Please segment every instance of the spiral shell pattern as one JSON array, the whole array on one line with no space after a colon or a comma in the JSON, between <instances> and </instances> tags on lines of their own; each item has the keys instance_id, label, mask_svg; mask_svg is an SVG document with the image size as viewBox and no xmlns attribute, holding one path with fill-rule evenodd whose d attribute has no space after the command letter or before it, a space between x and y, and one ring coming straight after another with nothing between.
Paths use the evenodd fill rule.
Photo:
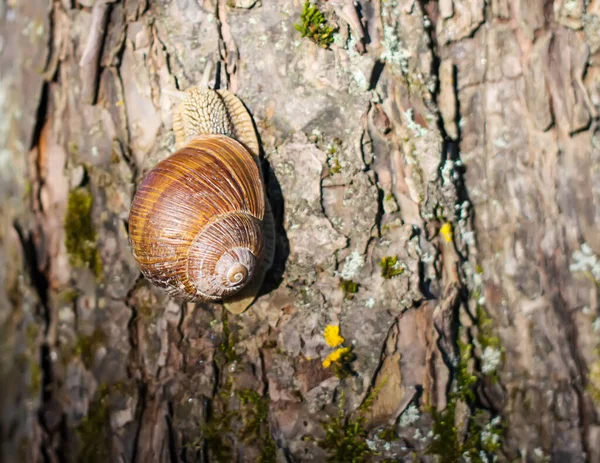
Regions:
<instances>
[{"instance_id":1,"label":"spiral shell pattern","mask_svg":"<svg viewBox=\"0 0 600 463\"><path fill-rule=\"evenodd\" d=\"M215 300L234 294L242 289L251 279L264 258L265 249L263 227L265 212L264 186L256 162L246 148L236 140L222 135L204 135L193 138L184 147L157 165L142 181L133 200L129 218L129 233L131 247L144 275L153 283L166 289L171 295L190 300Z\"/></svg>"},{"instance_id":2,"label":"spiral shell pattern","mask_svg":"<svg viewBox=\"0 0 600 463\"><path fill-rule=\"evenodd\" d=\"M213 296L219 298L231 295L240 290L249 280L256 270L258 264L256 256L263 256L262 241L262 233L260 221L248 214L230 213L217 219L206 227L198 236L190 248L188 260L188 274L192 283L200 293Z\"/></svg>"}]
</instances>

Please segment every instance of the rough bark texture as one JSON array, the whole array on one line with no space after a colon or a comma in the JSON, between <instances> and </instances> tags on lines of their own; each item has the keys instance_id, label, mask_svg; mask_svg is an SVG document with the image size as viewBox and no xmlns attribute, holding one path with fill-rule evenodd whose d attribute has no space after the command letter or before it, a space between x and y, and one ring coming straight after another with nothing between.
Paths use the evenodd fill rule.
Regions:
<instances>
[{"instance_id":1,"label":"rough bark texture","mask_svg":"<svg viewBox=\"0 0 600 463\"><path fill-rule=\"evenodd\" d=\"M0 461L490 461L600 461L600 233L600 0L442 0L435 2L408 0L330 0L317 3L336 32L330 49L322 48L294 30L304 4L299 1L149 0L5 0L0 7ZM127 211L137 183L152 166L173 152L172 112L175 92L199 83L205 74L212 86L236 91L253 114L264 150L264 170L278 227L276 262L256 303L242 316L227 316L220 304L181 304L143 280L127 245ZM326 345L324 328L338 325L350 351L327 367L322 363L335 348Z\"/></svg>"}]
</instances>

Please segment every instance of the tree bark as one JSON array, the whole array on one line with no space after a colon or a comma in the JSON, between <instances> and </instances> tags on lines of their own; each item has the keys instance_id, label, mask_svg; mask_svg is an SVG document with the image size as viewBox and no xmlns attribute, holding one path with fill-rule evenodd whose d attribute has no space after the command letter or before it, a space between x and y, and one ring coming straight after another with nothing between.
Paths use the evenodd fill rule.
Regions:
<instances>
[{"instance_id":1,"label":"tree bark","mask_svg":"<svg viewBox=\"0 0 600 463\"><path fill-rule=\"evenodd\" d=\"M318 29L323 47L297 32L303 1L183 0L8 0L0 4L0 452L0 461L547 461L600 462L600 233L600 1L442 0L333 0L316 2L335 38L327 48L327 29ZM198 84L204 76L213 88L228 88L240 96L253 115L262 144L264 173L277 224L276 258L256 303L241 316L228 315L218 303L181 303L144 280L130 251L127 236L128 211L137 184L154 165L174 151L172 116L176 92ZM324 332L327 326L339 327L344 343L337 344Z\"/></svg>"}]
</instances>

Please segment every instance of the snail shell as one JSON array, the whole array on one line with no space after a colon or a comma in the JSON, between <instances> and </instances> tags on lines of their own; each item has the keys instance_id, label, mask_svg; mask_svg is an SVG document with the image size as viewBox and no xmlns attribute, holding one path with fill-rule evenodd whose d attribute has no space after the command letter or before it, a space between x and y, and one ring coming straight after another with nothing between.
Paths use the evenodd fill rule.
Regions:
<instances>
[{"instance_id":1,"label":"snail shell","mask_svg":"<svg viewBox=\"0 0 600 463\"><path fill-rule=\"evenodd\" d=\"M151 170L141 182L133 200L129 217L129 235L132 251L145 277L154 284L167 290L172 296L195 301L224 300L227 310L239 314L252 303L258 293L266 272L272 263L274 251L274 233L272 216L262 177L258 155L259 145L251 117L239 99L232 92L192 88L175 111L173 122L178 150Z\"/></svg>"}]
</instances>

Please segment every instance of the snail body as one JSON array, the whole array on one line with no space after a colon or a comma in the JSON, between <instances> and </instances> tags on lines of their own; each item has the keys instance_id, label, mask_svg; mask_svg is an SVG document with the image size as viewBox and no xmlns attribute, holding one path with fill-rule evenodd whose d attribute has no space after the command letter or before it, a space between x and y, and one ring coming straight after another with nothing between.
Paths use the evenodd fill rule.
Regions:
<instances>
[{"instance_id":1,"label":"snail body","mask_svg":"<svg viewBox=\"0 0 600 463\"><path fill-rule=\"evenodd\" d=\"M129 217L129 238L133 254L146 278L175 297L193 301L223 300L227 309L235 313L243 312L256 298L266 272L273 262L274 234L273 220L260 168L259 145L250 114L234 94L225 90L215 91L196 87L188 91L174 113L173 122L177 151L154 167L142 180L133 199Z\"/></svg>"}]
</instances>

